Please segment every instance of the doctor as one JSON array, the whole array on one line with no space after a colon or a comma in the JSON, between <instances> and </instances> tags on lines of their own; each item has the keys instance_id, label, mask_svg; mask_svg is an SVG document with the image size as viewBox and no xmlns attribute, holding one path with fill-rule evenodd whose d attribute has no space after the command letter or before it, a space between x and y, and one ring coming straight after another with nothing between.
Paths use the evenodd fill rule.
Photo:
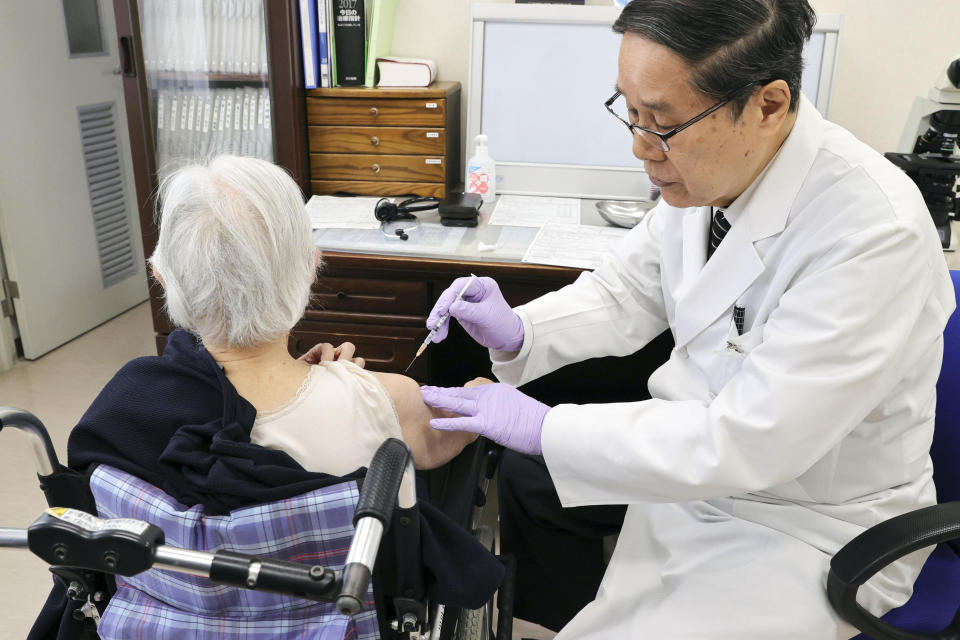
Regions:
<instances>
[{"instance_id":1,"label":"doctor","mask_svg":"<svg viewBox=\"0 0 960 640\"><path fill-rule=\"evenodd\" d=\"M841 127L826 121L800 93L801 50L816 20L807 0L632 0L613 27L622 34L616 95L606 104L630 129L634 151L664 199L614 250L602 266L560 290L511 310L491 278L479 279L457 303L458 281L440 297L427 327L448 309L477 341L491 349L494 374L503 382L469 389L422 388L424 401L465 417L433 421L436 428L478 432L523 454L541 454L562 506L627 505L622 532L595 598L561 632L558 639L673 638L816 640L851 637L857 632L833 614L824 592L829 559L841 546L870 525L935 501L928 451L933 431L935 385L942 358L942 331L956 301L932 221L919 192L905 175ZM676 343L670 358L649 380L650 400L635 403L544 406L513 388L567 364L596 356L632 354L668 327ZM926 554L919 552L894 565L860 590L868 609L879 614L906 601ZM564 557L544 558L545 547L524 550L534 563L559 567L559 583L523 587L547 602L579 577L562 573ZM523 517L523 493L507 475L501 482L522 504L502 519ZM557 524L530 519L528 526L556 533Z\"/></svg>"}]
</instances>

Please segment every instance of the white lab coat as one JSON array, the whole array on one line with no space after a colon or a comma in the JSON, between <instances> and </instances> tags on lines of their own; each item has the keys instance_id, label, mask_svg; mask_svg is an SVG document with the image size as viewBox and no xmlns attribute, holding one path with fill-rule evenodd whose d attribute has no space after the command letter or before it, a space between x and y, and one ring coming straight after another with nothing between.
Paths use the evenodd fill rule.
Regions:
<instances>
[{"instance_id":1,"label":"white lab coat","mask_svg":"<svg viewBox=\"0 0 960 640\"><path fill-rule=\"evenodd\" d=\"M710 207L678 209L663 203L627 235L604 264L571 285L518 308L527 335L517 358L493 351L494 373L502 381L518 385L572 362L596 356L631 354L669 326L677 345L669 358L648 380L652 400L630 403L556 406L546 415L542 432L543 455L563 505L629 504L621 535L596 599L559 634L558 639L673 638L815 640L850 637L857 633L832 612L824 591L831 554L864 529L897 514L936 502L929 456L944 326L955 305L953 290L931 218L917 189L904 174L842 128L828 122L803 98L794 128L763 174L726 210L733 227L711 259L705 260ZM882 573L861 590L861 600L876 614L906 602L926 554L920 551ZM744 333L739 336L731 318L735 304L745 309Z\"/></svg>"}]
</instances>

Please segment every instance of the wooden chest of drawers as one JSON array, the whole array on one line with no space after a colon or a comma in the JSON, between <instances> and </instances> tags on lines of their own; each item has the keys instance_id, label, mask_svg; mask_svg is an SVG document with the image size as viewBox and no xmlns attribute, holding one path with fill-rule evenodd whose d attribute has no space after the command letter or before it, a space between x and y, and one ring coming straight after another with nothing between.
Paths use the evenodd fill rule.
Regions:
<instances>
[{"instance_id":1,"label":"wooden chest of drawers","mask_svg":"<svg viewBox=\"0 0 960 640\"><path fill-rule=\"evenodd\" d=\"M306 91L306 108L312 194L346 193L389 196L409 194L443 197L460 179L459 121L460 109L460 84L453 82L438 82L426 88L335 88Z\"/></svg>"}]
</instances>

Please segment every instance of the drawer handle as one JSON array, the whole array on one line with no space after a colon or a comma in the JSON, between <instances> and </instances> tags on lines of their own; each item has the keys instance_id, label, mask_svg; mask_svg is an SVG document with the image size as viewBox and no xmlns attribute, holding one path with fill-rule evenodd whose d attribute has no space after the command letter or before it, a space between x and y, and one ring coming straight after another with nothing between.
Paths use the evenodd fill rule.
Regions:
<instances>
[{"instance_id":1,"label":"drawer handle","mask_svg":"<svg viewBox=\"0 0 960 640\"><path fill-rule=\"evenodd\" d=\"M378 116L378 108L376 107L371 107L370 110L370 114L373 118Z\"/></svg>"},{"instance_id":2,"label":"drawer handle","mask_svg":"<svg viewBox=\"0 0 960 640\"><path fill-rule=\"evenodd\" d=\"M371 144L375 147L379 145L380 144L380 140L378 136L372 136L370 139Z\"/></svg>"},{"instance_id":3,"label":"drawer handle","mask_svg":"<svg viewBox=\"0 0 960 640\"><path fill-rule=\"evenodd\" d=\"M379 174L381 170L381 168L379 164L373 164L371 168L374 174Z\"/></svg>"},{"instance_id":4,"label":"drawer handle","mask_svg":"<svg viewBox=\"0 0 960 640\"><path fill-rule=\"evenodd\" d=\"M343 300L347 299L348 295L348 294L342 291L338 291L336 295L337 299L342 300Z\"/></svg>"}]
</instances>

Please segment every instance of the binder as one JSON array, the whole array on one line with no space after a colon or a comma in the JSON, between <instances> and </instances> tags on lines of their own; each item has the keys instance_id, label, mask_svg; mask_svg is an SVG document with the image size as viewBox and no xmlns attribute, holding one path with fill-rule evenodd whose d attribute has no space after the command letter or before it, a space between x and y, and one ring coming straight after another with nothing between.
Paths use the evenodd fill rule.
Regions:
<instances>
[{"instance_id":1,"label":"binder","mask_svg":"<svg viewBox=\"0 0 960 640\"><path fill-rule=\"evenodd\" d=\"M227 55L229 40L228 22L229 12L229 0L218 0L218 19L219 29L218 50L218 71L225 74L228 70L227 63Z\"/></svg>"},{"instance_id":2,"label":"binder","mask_svg":"<svg viewBox=\"0 0 960 640\"><path fill-rule=\"evenodd\" d=\"M252 114L255 110L255 105L251 104L253 98L254 90L249 87L242 88L243 94L243 105L241 119L240 136L241 140L240 155L247 156L252 155L251 147L252 131Z\"/></svg>"},{"instance_id":3,"label":"binder","mask_svg":"<svg viewBox=\"0 0 960 640\"><path fill-rule=\"evenodd\" d=\"M231 43L229 72L238 74L242 72L241 64L243 40L242 36L243 16L243 0L231 0Z\"/></svg>"},{"instance_id":4,"label":"binder","mask_svg":"<svg viewBox=\"0 0 960 640\"><path fill-rule=\"evenodd\" d=\"M339 85L336 68L335 40L334 35L334 0L322 0L326 14L326 21L328 33L327 43L328 53L328 62L330 70L330 87L335 87Z\"/></svg>"},{"instance_id":5,"label":"binder","mask_svg":"<svg viewBox=\"0 0 960 640\"><path fill-rule=\"evenodd\" d=\"M227 92L222 89L218 91L219 102L218 113L218 118L214 142L215 154L217 155L225 153L225 127L227 108Z\"/></svg>"},{"instance_id":6,"label":"binder","mask_svg":"<svg viewBox=\"0 0 960 640\"><path fill-rule=\"evenodd\" d=\"M168 131L169 129L167 121L169 109L167 103L169 99L165 91L159 91L157 94L157 134L156 132L158 165L161 167L168 153L168 146L169 142Z\"/></svg>"},{"instance_id":7,"label":"binder","mask_svg":"<svg viewBox=\"0 0 960 640\"><path fill-rule=\"evenodd\" d=\"M363 0L336 0L336 8L334 14L334 37L336 45L336 56L337 80L341 86L358 86L363 84L365 71L365 34L364 5Z\"/></svg>"},{"instance_id":8,"label":"binder","mask_svg":"<svg viewBox=\"0 0 960 640\"><path fill-rule=\"evenodd\" d=\"M303 53L304 86L307 90L317 88L317 48L316 5L313 0L299 0L300 6L300 20L302 49Z\"/></svg>"},{"instance_id":9,"label":"binder","mask_svg":"<svg viewBox=\"0 0 960 640\"><path fill-rule=\"evenodd\" d=\"M213 103L213 94L208 91L203 94L203 104L200 147L200 153L202 158L208 158L211 154L211 126Z\"/></svg>"},{"instance_id":10,"label":"binder","mask_svg":"<svg viewBox=\"0 0 960 640\"><path fill-rule=\"evenodd\" d=\"M319 61L319 86L325 88L330 87L330 67L328 43L329 34L328 30L327 7L326 0L317 0L316 12L317 18L317 46Z\"/></svg>"},{"instance_id":11,"label":"binder","mask_svg":"<svg viewBox=\"0 0 960 640\"><path fill-rule=\"evenodd\" d=\"M234 155L241 155L242 145L242 132L243 124L242 120L243 96L243 89L239 88L234 90L233 123L233 130L231 136L231 144L230 153Z\"/></svg>"},{"instance_id":12,"label":"binder","mask_svg":"<svg viewBox=\"0 0 960 640\"><path fill-rule=\"evenodd\" d=\"M265 44L265 32L264 18L263 14L264 10L262 0L255 0L253 9L254 13L254 17L252 31L251 73L257 75L266 73L265 65L263 63L263 48Z\"/></svg>"},{"instance_id":13,"label":"binder","mask_svg":"<svg viewBox=\"0 0 960 640\"><path fill-rule=\"evenodd\" d=\"M241 41L241 56L240 65L241 73L247 75L251 75L252 63L251 55L254 40L252 31L253 25L253 0L243 0L243 17L241 23L242 36Z\"/></svg>"},{"instance_id":14,"label":"binder","mask_svg":"<svg viewBox=\"0 0 960 640\"><path fill-rule=\"evenodd\" d=\"M396 10L398 0L373 0L372 4L370 22L370 38L368 43L364 86L369 87L375 86L378 58L390 55Z\"/></svg>"},{"instance_id":15,"label":"binder","mask_svg":"<svg viewBox=\"0 0 960 640\"><path fill-rule=\"evenodd\" d=\"M185 128L186 135L185 138L184 155L188 158L192 157L195 153L195 149L196 135L195 128L197 109L197 94L191 90L187 104Z\"/></svg>"},{"instance_id":16,"label":"binder","mask_svg":"<svg viewBox=\"0 0 960 640\"><path fill-rule=\"evenodd\" d=\"M269 161L273 161L273 138L271 118L271 98L269 89L262 88L264 105L264 117L263 132L265 143L266 151L264 159Z\"/></svg>"}]
</instances>

